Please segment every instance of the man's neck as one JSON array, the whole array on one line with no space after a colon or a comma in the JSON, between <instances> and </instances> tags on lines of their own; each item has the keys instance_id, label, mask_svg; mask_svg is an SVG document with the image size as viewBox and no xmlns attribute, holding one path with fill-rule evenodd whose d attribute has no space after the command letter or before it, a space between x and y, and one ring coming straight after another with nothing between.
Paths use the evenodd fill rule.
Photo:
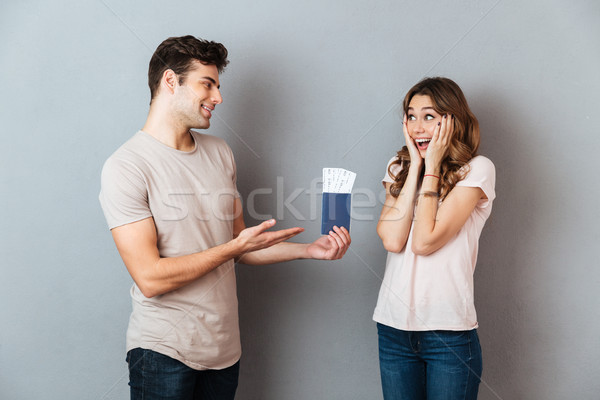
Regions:
<instances>
[{"instance_id":1,"label":"man's neck","mask_svg":"<svg viewBox=\"0 0 600 400\"><path fill-rule=\"evenodd\" d=\"M145 124L142 131L152 136L162 143L168 146L181 151L190 151L194 149L195 143L190 133L189 127L184 126L176 121L171 120L166 114L157 112L151 107Z\"/></svg>"}]
</instances>

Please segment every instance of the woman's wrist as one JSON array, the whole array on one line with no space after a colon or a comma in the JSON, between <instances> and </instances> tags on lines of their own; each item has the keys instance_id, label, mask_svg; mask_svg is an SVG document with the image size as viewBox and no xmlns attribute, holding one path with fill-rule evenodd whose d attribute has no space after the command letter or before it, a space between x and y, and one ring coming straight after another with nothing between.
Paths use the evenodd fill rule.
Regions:
<instances>
[{"instance_id":1,"label":"woman's wrist","mask_svg":"<svg viewBox=\"0 0 600 400\"><path fill-rule=\"evenodd\" d=\"M441 173L439 168L426 168L424 173L423 180L421 187L421 191L433 191L437 192L440 186L441 182Z\"/></svg>"},{"instance_id":2,"label":"woman's wrist","mask_svg":"<svg viewBox=\"0 0 600 400\"><path fill-rule=\"evenodd\" d=\"M411 161L409 168L409 173L418 174L420 174L423 166L423 163L421 159L420 161L414 162L416 161Z\"/></svg>"},{"instance_id":3,"label":"woman's wrist","mask_svg":"<svg viewBox=\"0 0 600 400\"><path fill-rule=\"evenodd\" d=\"M425 170L425 175L434 175L439 177L440 175L440 165L427 165L426 163Z\"/></svg>"}]
</instances>

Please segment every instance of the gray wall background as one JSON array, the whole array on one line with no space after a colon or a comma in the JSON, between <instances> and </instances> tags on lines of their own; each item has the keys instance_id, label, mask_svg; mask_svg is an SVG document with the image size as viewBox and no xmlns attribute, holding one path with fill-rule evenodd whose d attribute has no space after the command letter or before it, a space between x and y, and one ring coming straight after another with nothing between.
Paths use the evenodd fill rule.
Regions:
<instances>
[{"instance_id":1,"label":"gray wall background","mask_svg":"<svg viewBox=\"0 0 600 400\"><path fill-rule=\"evenodd\" d=\"M456 0L443 2L385 1L148 2L104 0L98 1L8 1L0 5L0 113L2 145L1 169L0 390L1 399L122 399L128 396L124 341L130 306L128 290L132 282L116 251L97 201L100 168L107 157L144 124L149 96L146 81L147 64L155 47L168 36L191 34L223 42L230 51L231 64L221 79L225 103L218 107L209 133L226 138L237 158L240 190L246 197L254 188L273 188L273 194L257 197L256 211L277 216L277 189L286 198L297 188L307 188L326 165L357 171L356 189L378 193L386 162L403 143L399 113L400 99L423 76L448 75L461 85L482 125L482 152L496 162L498 198L483 236L476 276L476 298L485 363L480 399L597 399L600 386L599 262L598 162L599 136L600 3L593 1ZM237 266L244 354L238 399L380 399L376 330L371 318L384 268L385 252L374 231L380 204L369 206L367 195L356 195L354 211L362 218L352 224L353 244L345 259L335 262L301 261L262 267ZM278 227L303 226L307 229L297 240L311 241L318 236L320 217L310 221L311 198L304 192L292 202L302 219L284 207Z\"/></svg>"}]
</instances>

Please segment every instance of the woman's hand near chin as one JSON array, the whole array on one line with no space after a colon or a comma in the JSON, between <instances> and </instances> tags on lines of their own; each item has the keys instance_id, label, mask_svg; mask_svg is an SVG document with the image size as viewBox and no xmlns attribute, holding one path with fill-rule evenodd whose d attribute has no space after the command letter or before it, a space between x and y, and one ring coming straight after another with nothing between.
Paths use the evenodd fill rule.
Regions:
<instances>
[{"instance_id":1,"label":"woman's hand near chin","mask_svg":"<svg viewBox=\"0 0 600 400\"><path fill-rule=\"evenodd\" d=\"M428 147L425 158L426 173L437 173L439 170L442 162L448 151L453 134L453 116L451 115L445 114L441 122L438 123Z\"/></svg>"},{"instance_id":2,"label":"woman's hand near chin","mask_svg":"<svg viewBox=\"0 0 600 400\"><path fill-rule=\"evenodd\" d=\"M414 140L410 136L408 132L407 125L407 116L405 113L403 120L403 132L407 148L408 148L410 159L410 169L415 169L415 171L420 172L421 168L422 168L423 160L417 147Z\"/></svg>"}]
</instances>

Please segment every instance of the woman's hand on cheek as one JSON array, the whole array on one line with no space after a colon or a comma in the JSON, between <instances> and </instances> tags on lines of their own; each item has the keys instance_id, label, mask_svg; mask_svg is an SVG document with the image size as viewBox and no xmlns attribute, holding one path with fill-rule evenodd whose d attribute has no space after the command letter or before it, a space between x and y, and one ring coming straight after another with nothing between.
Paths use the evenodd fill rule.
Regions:
<instances>
[{"instance_id":1,"label":"woman's hand on cheek","mask_svg":"<svg viewBox=\"0 0 600 400\"><path fill-rule=\"evenodd\" d=\"M408 120L407 121L407 116L405 113L403 121L403 132L405 140L406 145L408 149L410 157L411 165L420 170L422 163L422 158L418 149L414 141L410 136L408 132L407 124Z\"/></svg>"},{"instance_id":2,"label":"woman's hand on cheek","mask_svg":"<svg viewBox=\"0 0 600 400\"><path fill-rule=\"evenodd\" d=\"M438 171L444 158L446 155L450 145L453 133L453 116L446 114L438 124L435 130L431 141L428 146L425 159L426 171Z\"/></svg>"}]
</instances>

